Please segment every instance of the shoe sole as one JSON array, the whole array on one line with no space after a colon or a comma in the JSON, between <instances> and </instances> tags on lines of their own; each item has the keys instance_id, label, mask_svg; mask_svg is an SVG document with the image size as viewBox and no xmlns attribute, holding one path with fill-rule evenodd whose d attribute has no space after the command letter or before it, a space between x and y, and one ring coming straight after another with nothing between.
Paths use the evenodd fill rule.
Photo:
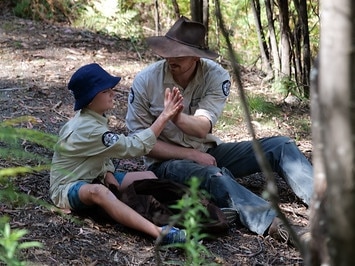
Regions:
<instances>
[{"instance_id":1,"label":"shoe sole","mask_svg":"<svg viewBox=\"0 0 355 266\"><path fill-rule=\"evenodd\" d=\"M235 209L231 208L221 208L221 210L225 216L228 222L228 224L230 224L234 223L237 219L237 211Z\"/></svg>"},{"instance_id":2,"label":"shoe sole","mask_svg":"<svg viewBox=\"0 0 355 266\"><path fill-rule=\"evenodd\" d=\"M295 242L286 228L284 224L280 221L273 224L272 224L268 232L271 237L279 241L290 244L290 245L295 246ZM309 230L309 229L296 225L291 225L292 230L294 230L301 243L305 243L305 244L309 242L311 238L311 234Z\"/></svg>"}]
</instances>

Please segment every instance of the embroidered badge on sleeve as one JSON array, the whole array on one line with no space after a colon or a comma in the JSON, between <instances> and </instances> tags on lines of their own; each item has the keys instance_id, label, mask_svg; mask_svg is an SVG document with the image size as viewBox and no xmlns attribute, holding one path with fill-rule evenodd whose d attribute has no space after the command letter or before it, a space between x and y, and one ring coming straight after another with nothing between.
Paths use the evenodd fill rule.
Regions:
<instances>
[{"instance_id":1,"label":"embroidered badge on sleeve","mask_svg":"<svg viewBox=\"0 0 355 266\"><path fill-rule=\"evenodd\" d=\"M102 136L102 140L103 144L107 147L109 147L115 144L119 139L119 135L115 133L109 131L105 132Z\"/></svg>"},{"instance_id":2,"label":"embroidered badge on sleeve","mask_svg":"<svg viewBox=\"0 0 355 266\"><path fill-rule=\"evenodd\" d=\"M222 84L222 90L224 95L227 96L229 95L230 91L231 82L229 80L225 80Z\"/></svg>"}]
</instances>

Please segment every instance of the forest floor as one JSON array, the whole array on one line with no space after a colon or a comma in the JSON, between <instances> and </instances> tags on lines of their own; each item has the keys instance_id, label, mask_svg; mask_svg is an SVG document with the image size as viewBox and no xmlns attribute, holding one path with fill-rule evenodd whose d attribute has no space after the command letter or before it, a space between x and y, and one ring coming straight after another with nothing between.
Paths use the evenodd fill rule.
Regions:
<instances>
[{"instance_id":1,"label":"forest floor","mask_svg":"<svg viewBox=\"0 0 355 266\"><path fill-rule=\"evenodd\" d=\"M146 50L138 50L130 42L84 30L72 28L68 25L50 24L17 18L4 13L0 18L0 97L1 121L28 115L34 117L36 121L21 122L20 127L33 128L56 135L61 127L73 114L73 99L66 86L69 78L77 68L87 63L96 62L113 74L123 76L116 102L118 107L110 114L110 127L119 132L126 133L124 121L128 91L134 77L137 72L156 59ZM163 249L155 253L154 240L147 236L117 224L93 220L89 218L66 215L61 215L39 204L19 205L14 202L0 202L0 216L7 215L10 219L10 224L13 229L27 229L28 233L23 240L39 241L43 244L43 248L31 248L21 252L22 259L29 261L31 265L157 265L157 253L165 264L180 265L185 261L184 252L176 249ZM255 235L239 224L234 224L229 230L227 235L203 242L211 254L205 261L222 265L303 265L303 260L298 250L288 244L279 242L269 237ZM295 138L302 152L311 160L312 149L309 132L301 132L293 125L297 119L305 119L309 122L309 109L306 105L295 108L285 105L285 112L268 126L256 123L257 136L286 135ZM15 188L19 191L50 203L48 194L49 182L48 170L19 176L15 180ZM293 223L306 226L308 218L308 210L290 190L283 180L278 179L281 209ZM236 123L226 131L220 129L217 133L223 140L235 140L248 139L248 133L242 119L236 119ZM243 69L243 78L246 89L265 92L267 88L261 88L261 78L256 71ZM264 190L265 182L260 173L237 180L259 195ZM37 153L49 159L52 155L51 151L26 141L21 145L25 150ZM127 170L143 170L141 157L134 160L121 160L121 167ZM19 162L10 158L0 158L0 168L31 164L31 159ZM232 93L237 93L236 88L232 88Z\"/></svg>"}]
</instances>

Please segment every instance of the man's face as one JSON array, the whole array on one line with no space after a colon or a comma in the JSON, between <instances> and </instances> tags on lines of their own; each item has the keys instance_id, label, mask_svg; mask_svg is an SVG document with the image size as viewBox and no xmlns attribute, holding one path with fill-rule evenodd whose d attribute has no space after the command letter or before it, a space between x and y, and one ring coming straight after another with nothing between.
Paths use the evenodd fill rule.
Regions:
<instances>
[{"instance_id":1,"label":"man's face","mask_svg":"<svg viewBox=\"0 0 355 266\"><path fill-rule=\"evenodd\" d=\"M180 75L185 73L192 69L194 69L196 65L196 63L199 59L198 57L194 57L188 56L190 57L172 57L166 58L166 60L168 64L170 70L173 75Z\"/></svg>"}]
</instances>

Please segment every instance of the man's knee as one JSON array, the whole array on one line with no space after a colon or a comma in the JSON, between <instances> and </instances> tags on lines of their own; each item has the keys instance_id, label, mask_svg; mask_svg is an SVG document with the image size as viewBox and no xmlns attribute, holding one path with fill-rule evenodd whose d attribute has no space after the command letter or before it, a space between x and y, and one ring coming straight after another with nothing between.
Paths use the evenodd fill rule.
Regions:
<instances>
[{"instance_id":1,"label":"man's knee","mask_svg":"<svg viewBox=\"0 0 355 266\"><path fill-rule=\"evenodd\" d=\"M295 141L289 137L285 136L273 136L275 137L270 137L269 140L270 140L276 144L277 143L281 144L294 143Z\"/></svg>"},{"instance_id":2,"label":"man's knee","mask_svg":"<svg viewBox=\"0 0 355 266\"><path fill-rule=\"evenodd\" d=\"M229 170L225 168L211 167L208 172L207 178L206 182L207 181L208 186L212 186L210 185L213 184L215 185L219 183L232 178L233 180L233 176Z\"/></svg>"}]
</instances>

